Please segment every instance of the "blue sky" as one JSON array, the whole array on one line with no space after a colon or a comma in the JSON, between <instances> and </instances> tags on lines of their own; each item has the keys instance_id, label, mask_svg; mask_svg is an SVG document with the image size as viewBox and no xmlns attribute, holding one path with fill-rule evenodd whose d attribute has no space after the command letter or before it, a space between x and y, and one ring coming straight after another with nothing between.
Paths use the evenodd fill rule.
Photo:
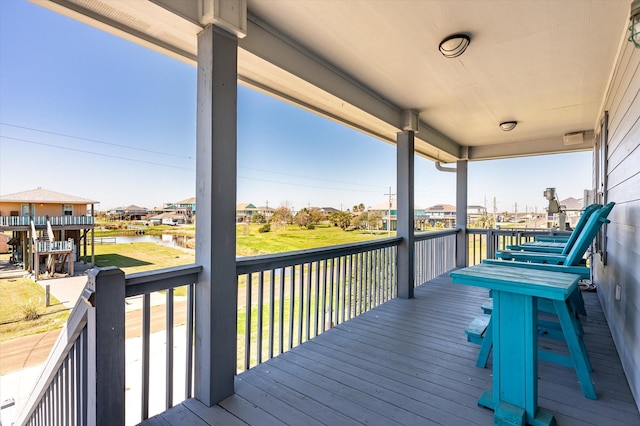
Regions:
<instances>
[{"instance_id":1,"label":"blue sky","mask_svg":"<svg viewBox=\"0 0 640 426\"><path fill-rule=\"evenodd\" d=\"M181 200L195 195L195 114L196 72L195 68L22 0L1 0L0 5L0 195L41 187L99 201L98 209L134 204L150 208L168 202ZM239 85L238 100L238 201L275 207L284 203L297 209L308 206L329 206L346 209L362 202L368 207L386 202L390 186L395 193L395 150L394 146ZM516 202L519 212L544 208L547 203L542 194L545 187L556 187L560 198L582 197L583 190L591 186L591 153L582 153L469 163L469 204L487 204L491 212L495 196L498 211L513 211ZM437 171L431 161L416 158L416 207L425 207L438 203L455 204L455 174Z\"/></svg>"}]
</instances>

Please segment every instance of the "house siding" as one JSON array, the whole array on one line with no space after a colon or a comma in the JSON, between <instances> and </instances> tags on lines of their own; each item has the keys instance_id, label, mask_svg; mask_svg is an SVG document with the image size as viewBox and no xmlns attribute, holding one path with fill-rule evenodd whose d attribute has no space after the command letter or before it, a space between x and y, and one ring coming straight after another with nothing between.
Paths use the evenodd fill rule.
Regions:
<instances>
[{"instance_id":1,"label":"house siding","mask_svg":"<svg viewBox=\"0 0 640 426\"><path fill-rule=\"evenodd\" d=\"M634 49L633 44L625 41L613 74L609 91L604 104L604 110L609 110L606 199L617 203L608 218L612 221L607 227L606 266L599 255L594 256L593 268L594 279L598 286L598 294L637 405L640 410L640 324L640 69L640 49ZM616 300L616 286L620 286L620 300Z\"/></svg>"},{"instance_id":2,"label":"house siding","mask_svg":"<svg viewBox=\"0 0 640 426\"><path fill-rule=\"evenodd\" d=\"M63 216L63 205L73 205L73 216L83 216L87 214L87 208L86 204L60 203L38 203L4 202L0 202L0 216L10 216L11 211L17 211L20 216L22 212L21 207L24 204L30 204L34 206L35 216Z\"/></svg>"}]
</instances>

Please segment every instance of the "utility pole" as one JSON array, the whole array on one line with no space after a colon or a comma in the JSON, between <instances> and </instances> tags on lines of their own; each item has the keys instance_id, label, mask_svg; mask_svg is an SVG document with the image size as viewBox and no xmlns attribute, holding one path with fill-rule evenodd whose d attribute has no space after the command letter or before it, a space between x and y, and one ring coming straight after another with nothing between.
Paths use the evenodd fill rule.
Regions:
<instances>
[{"instance_id":1,"label":"utility pole","mask_svg":"<svg viewBox=\"0 0 640 426\"><path fill-rule=\"evenodd\" d=\"M515 206L514 212L515 214L515 222L517 225L518 221L518 215L517 217L518 210L518 206L516 201Z\"/></svg>"},{"instance_id":2,"label":"utility pole","mask_svg":"<svg viewBox=\"0 0 640 426\"><path fill-rule=\"evenodd\" d=\"M497 228L497 206L496 197L494 197L493 200L493 214L494 228Z\"/></svg>"},{"instance_id":3,"label":"utility pole","mask_svg":"<svg viewBox=\"0 0 640 426\"><path fill-rule=\"evenodd\" d=\"M387 222L388 235L390 238L391 234L391 215L392 201L392 197L397 195L391 192L391 187L389 187L389 190L387 194L382 194L384 195L388 195L389 199L388 217Z\"/></svg>"}]
</instances>

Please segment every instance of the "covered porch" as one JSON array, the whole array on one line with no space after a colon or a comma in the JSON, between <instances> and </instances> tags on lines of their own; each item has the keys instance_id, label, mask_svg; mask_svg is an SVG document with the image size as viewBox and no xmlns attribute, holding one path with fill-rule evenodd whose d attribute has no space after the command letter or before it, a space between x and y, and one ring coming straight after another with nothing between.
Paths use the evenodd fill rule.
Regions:
<instances>
[{"instance_id":1,"label":"covered porch","mask_svg":"<svg viewBox=\"0 0 640 426\"><path fill-rule=\"evenodd\" d=\"M399 424L492 425L493 412L476 404L481 391L491 388L491 362L484 370L475 366L479 346L466 341L464 330L488 297L487 290L452 284L446 273L415 288L415 297L409 300L396 298L334 328L278 357L240 374L235 379L235 394L212 407L207 407L193 398L142 423L146 425L188 424L200 425L232 424L334 424ZM583 398L575 372L569 368L541 361L539 373L539 405L553 412L559 425L634 425L640 423L640 416L627 384L596 293L584 293L589 317L584 318L585 340L593 365L592 377L598 394L598 401ZM542 339L541 345L562 350L557 341Z\"/></svg>"},{"instance_id":2,"label":"covered porch","mask_svg":"<svg viewBox=\"0 0 640 426\"><path fill-rule=\"evenodd\" d=\"M584 323L586 344L593 362L597 402L583 398L573 370L540 363L540 405L553 413L560 424L638 423L638 357L638 277L638 169L638 52L627 40L629 2L527 3L465 2L469 10L460 15L457 2L330 2L306 2L218 1L188 2L165 0L117 3L58 0L38 3L197 66L197 186L198 216L196 266L126 277L119 270L96 270L78 307L21 421L75 418L79 424L124 423L125 411L124 297L167 290L167 360L173 360L173 287L188 284L184 378L184 402L175 406L173 361L166 361L165 413L149 419L149 361L157 356L144 340L140 421L155 424L242 422L251 424L308 422L403 424L491 424L493 413L475 406L480 392L491 387L490 370L473 366L477 348L465 341L464 329L478 312L488 292L449 284L446 272L474 264L466 215L469 161L594 150L593 197L598 203L617 202L610 224L597 238L590 259L598 296L588 295L589 315ZM397 146L397 237L372 243L239 260L235 258L237 82L271 94ZM413 230L414 194L414 156L456 165L456 230L442 234L420 235ZM483 55L442 58L436 47L441 39L458 30ZM524 124L519 132L497 130L499 124ZM481 257L490 257L493 248L488 232ZM419 55L425 41L432 44L433 54ZM288 284L289 315L283 303ZM247 312L240 316L242 299Z\"/></svg>"}]
</instances>

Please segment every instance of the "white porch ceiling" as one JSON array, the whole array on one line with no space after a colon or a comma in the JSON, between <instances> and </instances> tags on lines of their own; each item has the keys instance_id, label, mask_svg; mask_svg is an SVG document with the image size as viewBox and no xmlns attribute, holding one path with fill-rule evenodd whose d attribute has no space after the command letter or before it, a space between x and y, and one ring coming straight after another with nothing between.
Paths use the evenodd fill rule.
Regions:
<instances>
[{"instance_id":1,"label":"white porch ceiling","mask_svg":"<svg viewBox=\"0 0 640 426\"><path fill-rule=\"evenodd\" d=\"M625 38L630 4L629 0L521 1L510 0L400 1L247 0L249 20L246 36L239 41L239 81L393 143L402 126L401 111L414 110L421 114L415 149L424 156L447 163L464 157L472 160L586 150L593 146L593 130L602 113L601 108L616 56ZM33 0L34 2L192 64L196 59L196 36L201 29L198 0ZM459 31L471 35L471 44L462 57L446 59L437 51L440 40ZM563 142L565 132L587 131L584 144L566 146ZM499 130L499 122L516 120L519 124L511 133Z\"/></svg>"}]
</instances>

